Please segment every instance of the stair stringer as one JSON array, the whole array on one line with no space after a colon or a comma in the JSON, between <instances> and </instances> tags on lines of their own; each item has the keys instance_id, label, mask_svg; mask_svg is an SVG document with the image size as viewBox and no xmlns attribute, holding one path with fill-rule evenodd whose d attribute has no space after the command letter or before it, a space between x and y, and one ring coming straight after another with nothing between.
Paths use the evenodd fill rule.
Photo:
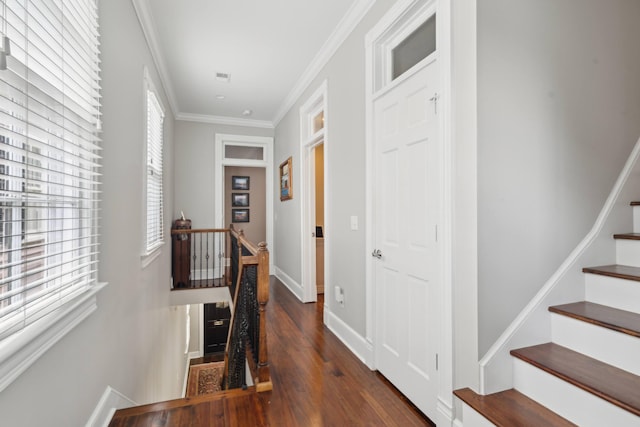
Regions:
<instances>
[{"instance_id":1,"label":"stair stringer","mask_svg":"<svg viewBox=\"0 0 640 427\"><path fill-rule=\"evenodd\" d=\"M513 387L513 362L509 352L513 349L544 343L551 340L551 317L547 307L584 299L585 294L584 279L581 269L585 266L616 263L616 246L611 236L615 233L630 227L633 222L633 215L628 202L640 199L640 165L638 161L640 154L640 138L636 143L601 210L592 228L499 338L479 362L480 378L480 394L488 394L508 389Z\"/></svg>"}]
</instances>

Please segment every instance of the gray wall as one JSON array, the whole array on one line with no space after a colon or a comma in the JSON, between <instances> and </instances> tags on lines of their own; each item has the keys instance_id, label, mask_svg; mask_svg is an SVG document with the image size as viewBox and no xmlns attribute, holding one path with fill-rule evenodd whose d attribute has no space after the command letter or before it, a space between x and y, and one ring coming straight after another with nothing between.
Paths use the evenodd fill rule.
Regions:
<instances>
[{"instance_id":1,"label":"gray wall","mask_svg":"<svg viewBox=\"0 0 640 427\"><path fill-rule=\"evenodd\" d=\"M636 46L640 36L640 2L629 0L488 0L478 2L478 178L479 354L484 354L492 344L590 229L640 132L640 49Z\"/></svg>"},{"instance_id":2,"label":"gray wall","mask_svg":"<svg viewBox=\"0 0 640 427\"><path fill-rule=\"evenodd\" d=\"M145 269L141 267L143 168L143 134L144 118L143 65L147 66L158 90L162 89L130 0L100 1L103 104L103 177L100 279L110 284L97 295L98 309L82 324L73 330L0 394L0 424L7 426L54 426L64 427L85 425L108 384L140 404L177 397L181 391L185 364L185 310L169 305L170 265L170 247L167 243L162 249L160 257ZM173 120L166 98L161 96L167 111L165 130L165 212L171 212L173 205ZM170 218L165 218L165 229L168 233Z\"/></svg>"},{"instance_id":3,"label":"gray wall","mask_svg":"<svg viewBox=\"0 0 640 427\"><path fill-rule=\"evenodd\" d=\"M278 165L289 157L293 156L294 184L294 199L275 203L275 265L299 284L301 283L300 188L300 143L299 110L324 80L328 80L328 114L327 127L329 134L328 142L324 147L324 157L329 169L325 191L325 201L328 207L325 235L325 258L330 267L325 282L325 287L341 286L344 290L345 303L343 308L333 300L325 301L331 311L361 336L365 336L366 321L365 316L365 208L365 77L364 36L396 1L390 0L378 0L360 23L304 93L276 127L274 163ZM359 231L350 231L350 218L353 214L359 217Z\"/></svg>"},{"instance_id":4,"label":"gray wall","mask_svg":"<svg viewBox=\"0 0 640 427\"><path fill-rule=\"evenodd\" d=\"M192 228L214 228L214 155L215 133L273 137L273 129L268 129L221 125L184 121L176 121L175 128L175 138L176 142L175 155L175 200L173 212L174 219L179 217L182 210L186 217L192 219Z\"/></svg>"}]
</instances>

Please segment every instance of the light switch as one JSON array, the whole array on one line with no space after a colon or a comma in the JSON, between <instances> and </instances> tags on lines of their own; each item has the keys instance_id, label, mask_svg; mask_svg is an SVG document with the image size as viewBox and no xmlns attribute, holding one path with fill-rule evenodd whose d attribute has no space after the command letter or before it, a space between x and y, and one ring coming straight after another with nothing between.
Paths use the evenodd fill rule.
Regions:
<instances>
[{"instance_id":1,"label":"light switch","mask_svg":"<svg viewBox=\"0 0 640 427\"><path fill-rule=\"evenodd\" d=\"M351 216L350 218L351 230L358 230L358 217L356 216Z\"/></svg>"}]
</instances>

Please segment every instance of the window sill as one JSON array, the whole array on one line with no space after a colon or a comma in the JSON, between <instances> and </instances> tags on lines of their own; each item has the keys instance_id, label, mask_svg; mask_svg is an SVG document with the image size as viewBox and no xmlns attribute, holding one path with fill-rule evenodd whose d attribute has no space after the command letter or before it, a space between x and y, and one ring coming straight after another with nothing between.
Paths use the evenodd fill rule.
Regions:
<instances>
[{"instance_id":1,"label":"window sill","mask_svg":"<svg viewBox=\"0 0 640 427\"><path fill-rule=\"evenodd\" d=\"M161 249L164 245L164 240L154 246L146 253L141 256L141 263L143 269L149 266L155 259L159 257L161 253Z\"/></svg>"},{"instance_id":2,"label":"window sill","mask_svg":"<svg viewBox=\"0 0 640 427\"><path fill-rule=\"evenodd\" d=\"M7 387L34 363L49 349L97 309L96 294L108 284L106 283L98 283L88 288L85 292L69 302L65 305L13 335L0 342L0 393Z\"/></svg>"}]
</instances>

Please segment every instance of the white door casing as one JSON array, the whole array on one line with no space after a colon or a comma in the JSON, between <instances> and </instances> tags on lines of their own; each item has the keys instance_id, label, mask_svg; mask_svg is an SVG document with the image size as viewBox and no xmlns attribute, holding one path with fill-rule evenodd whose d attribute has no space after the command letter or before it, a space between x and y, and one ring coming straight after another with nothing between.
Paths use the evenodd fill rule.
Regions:
<instances>
[{"instance_id":1,"label":"white door casing","mask_svg":"<svg viewBox=\"0 0 640 427\"><path fill-rule=\"evenodd\" d=\"M366 36L366 46L367 193L366 237L367 243L366 340L373 352L367 362L371 368L384 370L385 357L404 359L405 368L410 374L397 374L408 387L398 387L438 425L452 425L454 417L453 403L452 290L451 286L453 197L452 190L452 109L449 96L451 92L451 0L399 0ZM420 167L407 161L401 161L398 178L412 174L412 180L433 180L432 191L437 193L439 208L434 212L419 203L408 210L400 207L395 214L408 223L411 219L407 216L426 208L426 216L434 214L437 220L425 219L425 224L415 226L417 232L423 227L422 242L426 243L438 233L436 247L424 246L420 255L420 237L412 236L408 244L414 253L402 259L399 265L405 269L404 291L396 292L378 283L379 270L385 270L388 279L396 275L393 266L383 267L385 256L393 257L393 248L378 247L377 232L382 226L378 223L377 210L381 181L376 160L377 152L377 134L383 125L377 116L382 114L386 94L403 85L427 66L435 65L436 55L438 64L433 75L439 83L437 102L438 110L434 145L415 142L411 149L420 151L428 157L432 167L428 173L426 160L423 171L408 172L404 169ZM396 79L392 79L391 53L394 47L431 16L437 13L437 51ZM381 318L388 316L383 305L395 301L400 320L391 316L391 324L385 326ZM411 197L413 182L392 195L399 197ZM420 299L423 311L431 304L436 309L419 313L409 303ZM370 252L379 248L383 258L378 261ZM412 269L428 262L430 255L433 261L421 271ZM434 108L432 95L421 101ZM422 377L430 384L421 386L413 384ZM398 332L398 341L390 332L394 326ZM411 257L417 257L418 264L407 269L406 264L417 262ZM417 335L419 341L406 343L413 335ZM425 187L422 195L426 198L431 197ZM424 360L415 356L422 352L426 354ZM413 108L415 116L421 110L419 106ZM430 225L439 221L437 230ZM385 181L387 188L393 185ZM388 117L394 116L389 109ZM401 221L397 228L404 227ZM385 334L389 341L384 343ZM426 324L432 326L426 331Z\"/></svg>"}]
</instances>

